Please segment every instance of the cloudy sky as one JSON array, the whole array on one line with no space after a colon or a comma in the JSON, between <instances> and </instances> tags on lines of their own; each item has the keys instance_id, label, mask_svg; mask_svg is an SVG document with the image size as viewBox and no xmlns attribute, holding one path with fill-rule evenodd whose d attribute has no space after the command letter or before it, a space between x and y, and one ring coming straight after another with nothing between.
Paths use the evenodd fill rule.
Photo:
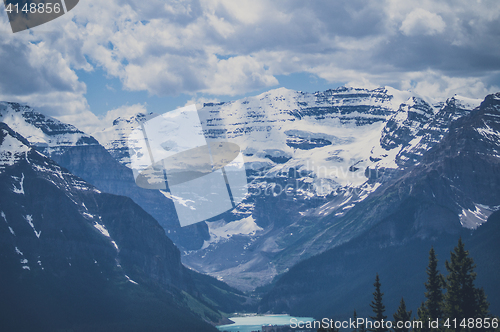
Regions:
<instances>
[{"instance_id":1,"label":"cloudy sky","mask_svg":"<svg viewBox=\"0 0 500 332\"><path fill-rule=\"evenodd\" d=\"M426 96L442 99L458 94L469 97L482 98L488 93L500 91L500 0L446 0L434 1L376 0L250 0L82 0L69 14L31 30L12 34L4 7L0 15L0 100L24 102L37 107L45 113L75 124L83 129L105 123L118 114L127 114L141 110L162 113L191 102L226 101L280 87L312 92L345 85L370 88L387 85L404 90L411 90Z\"/></svg>"}]
</instances>

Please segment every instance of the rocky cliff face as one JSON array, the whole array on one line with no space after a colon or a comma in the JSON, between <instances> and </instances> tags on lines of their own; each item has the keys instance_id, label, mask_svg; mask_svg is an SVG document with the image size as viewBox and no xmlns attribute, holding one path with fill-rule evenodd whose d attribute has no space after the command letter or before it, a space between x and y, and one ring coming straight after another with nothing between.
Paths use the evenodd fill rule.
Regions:
<instances>
[{"instance_id":1,"label":"rocky cliff face","mask_svg":"<svg viewBox=\"0 0 500 332\"><path fill-rule=\"evenodd\" d=\"M386 150L390 150L402 146L407 145L410 141L414 139L417 134L434 115L434 109L427 103L424 100L414 97L402 104L401 104L396 114L392 115L386 123L383 129L381 137L381 146Z\"/></svg>"},{"instance_id":2,"label":"rocky cliff face","mask_svg":"<svg viewBox=\"0 0 500 332\"><path fill-rule=\"evenodd\" d=\"M336 232L327 232L328 237L337 236L349 241L321 255L304 261L283 275L262 303L262 310L281 310L313 315L328 315L328 311L349 317L353 308L367 314L374 275L378 272L385 281L391 311L395 310L401 295L415 309L423 299L423 288L409 289L424 282L428 251L433 245L442 261L447 258L460 235L473 247L471 253L478 263L479 272L490 299L499 297L496 282L500 272L497 264L491 261L500 253L498 244L498 214L500 194L497 189L500 184L500 93L486 97L478 108L452 122L443 138L421 157L419 162L406 172L382 185L379 189L337 221ZM500 309L500 301L492 300L492 308ZM322 303L316 311L310 303ZM324 243L324 239L318 238L318 242ZM349 310L344 309L348 303ZM331 301L320 300L326 298Z\"/></svg>"},{"instance_id":3,"label":"rocky cliff face","mask_svg":"<svg viewBox=\"0 0 500 332\"><path fill-rule=\"evenodd\" d=\"M181 264L179 251L166 236L164 230L156 221L129 198L104 193L61 167L32 147L27 140L4 124L0 123L0 235L0 259L3 271L0 277L0 291L2 295L2 327L8 330L51 330L61 328L89 331L137 330L139 325L144 330L155 330L161 326L172 326L176 329L199 330L214 330L201 319L217 321L221 318L215 302L208 304L193 281L199 278ZM193 303L204 310L195 313L191 309ZM202 287L213 287L214 281L206 281Z\"/></svg>"},{"instance_id":4,"label":"rocky cliff face","mask_svg":"<svg viewBox=\"0 0 500 332\"><path fill-rule=\"evenodd\" d=\"M235 209L206 222L183 228L179 227L172 202L158 191L144 190L135 185L129 163L126 142L127 133L149 116L144 114L139 114L129 119L118 118L111 128L93 133L102 145L74 145L61 148L59 153L51 155L57 162L105 192L129 196L155 218L182 252L184 263L194 269L224 280L242 289L249 290L271 281L273 277L285 271L299 261L347 241L370 225L358 221L366 211L367 215L379 215L383 206L390 207L395 196L390 196L375 209L371 209L369 198L376 197L391 183L421 163L424 155L445 137L452 122L466 115L481 102L456 96L440 104L423 97L386 87L372 90L345 87L312 94L283 89L273 90L260 95L226 103L206 104L199 112L207 138L233 142L241 146L246 164L250 195ZM455 209L446 227L454 228L462 212ZM464 226L474 227L474 223L468 223Z\"/></svg>"},{"instance_id":5,"label":"rocky cliff face","mask_svg":"<svg viewBox=\"0 0 500 332\"><path fill-rule=\"evenodd\" d=\"M127 142L128 137L132 130L152 116L153 116L153 113L143 114L145 113L139 113L129 118L118 117L118 118L114 120L111 127L95 131L94 135L98 141L102 143L104 147L111 155L115 159L125 166L130 167L130 161Z\"/></svg>"},{"instance_id":6,"label":"rocky cliff face","mask_svg":"<svg viewBox=\"0 0 500 332\"><path fill-rule=\"evenodd\" d=\"M71 172L105 192L130 197L156 219L175 243L185 249L193 249L201 247L203 241L209 238L207 226L203 224L194 225L187 228L181 228L177 219L172 201L168 199L158 191L152 191L139 188L135 183L132 172L129 168L120 163L117 159L127 165L128 159L128 148L125 144L129 129L146 119L146 115L138 115L129 120L117 119L110 133L106 131L100 133L111 139L108 143L109 152L91 136L80 131L73 126L43 115L28 106L12 103L2 102L0 106L0 121L3 121L25 137L35 149L49 157ZM114 158L109 154L113 152Z\"/></svg>"},{"instance_id":7,"label":"rocky cliff face","mask_svg":"<svg viewBox=\"0 0 500 332\"><path fill-rule=\"evenodd\" d=\"M100 144L93 137L80 131L72 125L63 123L55 119L46 116L32 109L31 107L17 103L0 102L0 122L3 122L27 139L33 146L46 155L53 155L63 153L67 147L82 146L94 146Z\"/></svg>"},{"instance_id":8,"label":"rocky cliff face","mask_svg":"<svg viewBox=\"0 0 500 332\"><path fill-rule=\"evenodd\" d=\"M55 161L80 177L91 183L104 192L130 197L135 202L138 204L156 219L164 229L167 235L179 246L184 249L192 249L199 248L208 237L207 225L203 224L197 224L185 228L181 228L174 208L173 202L158 191L143 189L136 185L131 169L119 163L100 145L93 146L81 146L69 147L61 154L51 156Z\"/></svg>"},{"instance_id":9,"label":"rocky cliff face","mask_svg":"<svg viewBox=\"0 0 500 332\"><path fill-rule=\"evenodd\" d=\"M396 158L396 162L398 166L404 168L415 164L419 162L425 152L429 150L435 145L440 142L447 133L452 122L468 114L473 109L479 105L481 101L455 96L446 101L434 115L423 122L418 131L413 136L403 147L398 154Z\"/></svg>"},{"instance_id":10,"label":"rocky cliff face","mask_svg":"<svg viewBox=\"0 0 500 332\"><path fill-rule=\"evenodd\" d=\"M381 190L388 183L406 173L410 167L419 163L426 152L441 141L448 131L451 122L465 115L480 102L456 96L441 104L387 88L371 90L347 88L341 88L320 93L308 94L281 89L257 96L229 103L206 105L199 113L205 115L205 128L211 137L231 140L240 145L245 153L252 195L230 215L222 217L226 222L245 221L250 229L254 222L261 229L247 235L241 232L221 240L219 223L208 223L211 237L201 250L184 255L184 261L192 267L221 277L239 287L245 287L235 276L242 275L247 281L252 275L262 281L262 275L278 275L300 260L347 241L368 226L347 214L367 199ZM222 268L214 269L219 263L218 257L225 262ZM230 257L228 252L241 252ZM391 200L386 200L387 207L391 206ZM379 212L368 210L369 215Z\"/></svg>"},{"instance_id":11,"label":"rocky cliff face","mask_svg":"<svg viewBox=\"0 0 500 332\"><path fill-rule=\"evenodd\" d=\"M230 102L206 104L199 112L207 138L234 142L241 147L246 162L250 196L234 210L207 222L207 227L191 231L199 241L183 253L183 261L194 269L208 273L243 289L249 290L268 282L300 260L347 241L368 226L348 216L349 211L382 189L384 185L406 173L412 167L420 163L424 154L443 139L453 121L468 114L480 101L456 96L442 103L436 103L426 98L386 87L372 90L345 87L312 94L283 89L273 90L260 95ZM97 135L105 146L113 146L110 151L124 151L125 140L115 138L138 119L120 120L115 123L116 132L114 137L111 130ZM191 234L187 232L172 239L178 243Z\"/></svg>"}]
</instances>

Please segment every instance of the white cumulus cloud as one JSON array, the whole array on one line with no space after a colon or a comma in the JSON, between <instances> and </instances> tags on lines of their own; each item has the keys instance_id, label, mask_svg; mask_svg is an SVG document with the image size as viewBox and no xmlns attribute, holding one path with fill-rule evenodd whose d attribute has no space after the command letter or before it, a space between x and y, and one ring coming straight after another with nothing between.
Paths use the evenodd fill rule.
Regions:
<instances>
[{"instance_id":1,"label":"white cumulus cloud","mask_svg":"<svg viewBox=\"0 0 500 332\"><path fill-rule=\"evenodd\" d=\"M438 33L442 33L445 29L446 25L441 16L421 8L417 8L408 14L405 19L401 24L400 31L404 34L408 36L421 35L434 35Z\"/></svg>"},{"instance_id":2,"label":"white cumulus cloud","mask_svg":"<svg viewBox=\"0 0 500 332\"><path fill-rule=\"evenodd\" d=\"M166 2L161 0L82 0L69 14L26 32L11 34L6 14L0 16L0 54L4 64L0 69L0 99L25 102L41 107L51 115L64 117L81 116L82 127L98 120L91 115L86 98L86 85L78 78L78 70L90 71L101 68L107 77L119 79L121 86L112 87L126 91L146 91L149 95L165 97L185 95L221 99L277 86L279 75L306 73L323 79L332 84L358 84L368 86L392 85L396 88L412 88L439 95L463 89L466 96L480 98L500 85L500 44L491 41L499 40L500 0L448 0L438 1L424 0L417 2L390 0L317 0L313 1L293 0L174 0Z\"/></svg>"}]
</instances>

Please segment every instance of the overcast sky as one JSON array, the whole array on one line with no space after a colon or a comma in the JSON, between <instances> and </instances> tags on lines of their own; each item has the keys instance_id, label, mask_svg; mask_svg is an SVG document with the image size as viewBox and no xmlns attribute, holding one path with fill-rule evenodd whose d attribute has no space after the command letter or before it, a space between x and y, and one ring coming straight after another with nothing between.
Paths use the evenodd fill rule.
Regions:
<instances>
[{"instance_id":1,"label":"overcast sky","mask_svg":"<svg viewBox=\"0 0 500 332\"><path fill-rule=\"evenodd\" d=\"M412 90L426 96L442 99L458 94L481 99L488 93L500 91L500 0L448 0L432 1L364 0L291 0L287 1L241 0L148 0L80 0L79 4L67 14L51 22L24 32L12 34L3 5L0 17L0 100L24 102L37 107L46 113L82 127L107 120L112 116L145 110L161 113L193 101L225 101L283 86L292 89L312 92L345 85L370 88L387 85L404 90Z\"/></svg>"}]
</instances>

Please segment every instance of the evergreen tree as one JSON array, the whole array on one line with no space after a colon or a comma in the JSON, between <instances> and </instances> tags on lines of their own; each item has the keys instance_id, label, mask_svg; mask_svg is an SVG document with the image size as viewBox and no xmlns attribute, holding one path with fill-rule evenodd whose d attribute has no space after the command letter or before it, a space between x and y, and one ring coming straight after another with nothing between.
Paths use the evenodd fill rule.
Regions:
<instances>
[{"instance_id":1,"label":"evergreen tree","mask_svg":"<svg viewBox=\"0 0 500 332\"><path fill-rule=\"evenodd\" d=\"M403 298L402 298L399 306L397 310L393 315L394 320L393 327L394 332L409 332L409 328L403 326L403 327L398 328L397 325L398 322L403 322L403 324L406 322L410 321L411 317L412 311L407 311L405 302Z\"/></svg>"},{"instance_id":2,"label":"evergreen tree","mask_svg":"<svg viewBox=\"0 0 500 332\"><path fill-rule=\"evenodd\" d=\"M418 321L422 321L422 327L418 328L415 329L415 332L429 332L430 330L429 325L428 327L429 317L428 312L426 306L424 302L422 302L420 307L417 310Z\"/></svg>"},{"instance_id":3,"label":"evergreen tree","mask_svg":"<svg viewBox=\"0 0 500 332\"><path fill-rule=\"evenodd\" d=\"M431 329L428 324L429 320L442 319L443 311L443 289L445 285L444 277L439 272L437 268L438 262L434 249L432 247L429 252L429 263L426 269L428 277L427 282L424 283L426 289L425 296L428 299L417 309L418 320L422 321L423 325L421 329L417 332L426 332L437 329Z\"/></svg>"},{"instance_id":4,"label":"evergreen tree","mask_svg":"<svg viewBox=\"0 0 500 332\"><path fill-rule=\"evenodd\" d=\"M488 316L488 304L483 290L475 287L474 282L476 275L474 271L476 266L471 258L468 251L464 249L464 245L460 237L457 245L451 253L450 262L446 261L446 268L449 273L446 279L446 293L444 297L445 302L444 307L444 316L451 319L455 318L459 319L468 318L483 318ZM457 331L463 330L461 326L457 326Z\"/></svg>"},{"instance_id":5,"label":"evergreen tree","mask_svg":"<svg viewBox=\"0 0 500 332\"><path fill-rule=\"evenodd\" d=\"M354 310L353 317L353 321L356 322L357 322L357 314L356 310ZM352 332L359 332L357 325L356 325L354 329L353 328Z\"/></svg>"},{"instance_id":6,"label":"evergreen tree","mask_svg":"<svg viewBox=\"0 0 500 332\"><path fill-rule=\"evenodd\" d=\"M492 317L489 313L489 303L487 302L485 293L483 288L481 287L480 289L476 289L476 297L478 305L477 316L482 318L487 317Z\"/></svg>"},{"instance_id":7,"label":"evergreen tree","mask_svg":"<svg viewBox=\"0 0 500 332\"><path fill-rule=\"evenodd\" d=\"M443 313L442 309L443 305L443 289L445 284L443 276L439 272L437 268L438 261L435 252L433 248L431 248L429 254L429 264L426 270L428 276L428 280L425 284L426 291L424 296L428 299L425 302L425 308L427 312L427 317L433 320L438 318L442 318Z\"/></svg>"},{"instance_id":8,"label":"evergreen tree","mask_svg":"<svg viewBox=\"0 0 500 332\"><path fill-rule=\"evenodd\" d=\"M372 308L375 315L370 317L372 320L380 322L381 326L378 328L374 328L368 330L374 332L387 332L386 323L387 316L383 314L385 311L385 307L382 301L383 294L380 289L381 286L379 276L377 273L376 278L374 285L375 286L374 299L370 305ZM384 322L382 327L382 321Z\"/></svg>"}]
</instances>

